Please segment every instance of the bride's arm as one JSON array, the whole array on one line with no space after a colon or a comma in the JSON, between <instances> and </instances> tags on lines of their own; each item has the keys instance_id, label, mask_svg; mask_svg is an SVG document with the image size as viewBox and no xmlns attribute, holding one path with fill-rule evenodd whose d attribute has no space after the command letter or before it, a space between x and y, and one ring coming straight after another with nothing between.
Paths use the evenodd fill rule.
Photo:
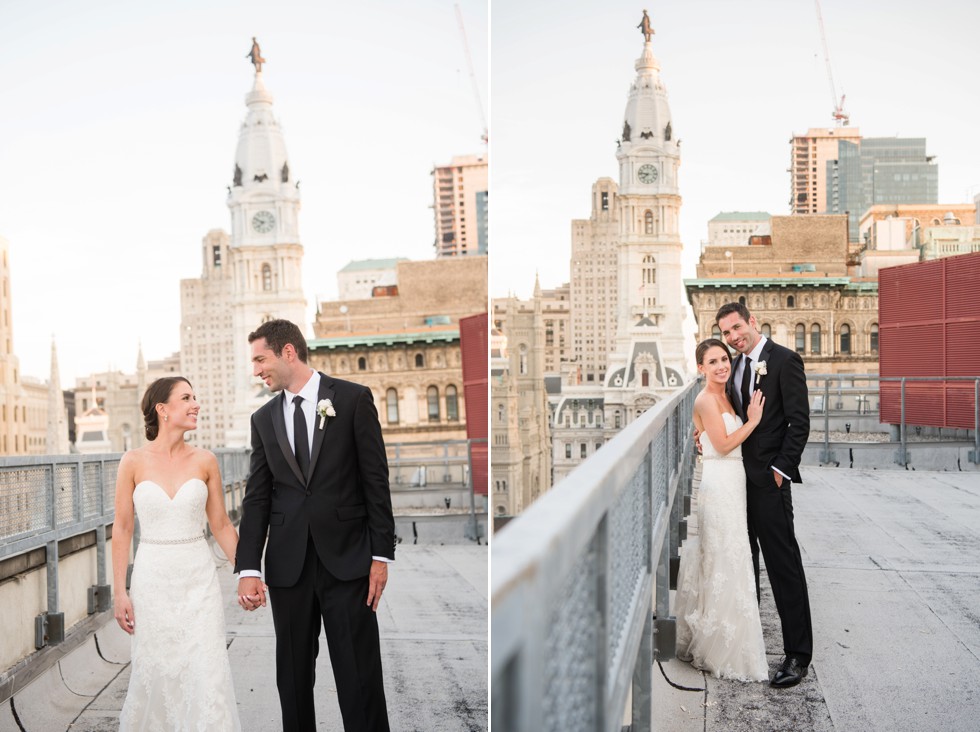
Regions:
<instances>
[{"instance_id":1,"label":"bride's arm","mask_svg":"<svg viewBox=\"0 0 980 732\"><path fill-rule=\"evenodd\" d=\"M134 528L134 510L133 497L135 486L135 459L132 453L126 453L120 461L117 472L114 515L112 531L113 599L115 620L126 633L132 634L135 629L135 618L132 605L127 592L126 581Z\"/></svg>"},{"instance_id":2,"label":"bride's arm","mask_svg":"<svg viewBox=\"0 0 980 732\"><path fill-rule=\"evenodd\" d=\"M214 454L209 451L205 451L205 467L207 478L208 496L206 506L206 512L211 532L228 560L234 564L238 541L238 534L227 513L225 506L224 491L217 460Z\"/></svg>"},{"instance_id":3,"label":"bride's arm","mask_svg":"<svg viewBox=\"0 0 980 732\"><path fill-rule=\"evenodd\" d=\"M702 392L696 400L695 405L695 416L699 417L710 440L712 445L719 454L726 455L736 447L742 444L754 430L761 419L764 398L760 390L756 390L752 397L748 412L749 421L730 434L727 433L721 409L716 399Z\"/></svg>"}]
</instances>

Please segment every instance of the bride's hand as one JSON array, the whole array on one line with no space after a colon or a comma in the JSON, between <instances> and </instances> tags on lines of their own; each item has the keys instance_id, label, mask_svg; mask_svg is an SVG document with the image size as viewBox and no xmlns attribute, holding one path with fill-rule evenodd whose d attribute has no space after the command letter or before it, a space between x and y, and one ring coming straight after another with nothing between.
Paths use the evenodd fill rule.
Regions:
<instances>
[{"instance_id":1,"label":"bride's hand","mask_svg":"<svg viewBox=\"0 0 980 732\"><path fill-rule=\"evenodd\" d=\"M761 390L757 389L753 394L750 400L747 412L748 423L754 425L758 425L762 417L765 398L762 394Z\"/></svg>"},{"instance_id":2,"label":"bride's hand","mask_svg":"<svg viewBox=\"0 0 980 732\"><path fill-rule=\"evenodd\" d=\"M114 597L114 616L121 628L130 635L134 634L135 626L135 618L132 604L127 593L123 593Z\"/></svg>"}]
</instances>

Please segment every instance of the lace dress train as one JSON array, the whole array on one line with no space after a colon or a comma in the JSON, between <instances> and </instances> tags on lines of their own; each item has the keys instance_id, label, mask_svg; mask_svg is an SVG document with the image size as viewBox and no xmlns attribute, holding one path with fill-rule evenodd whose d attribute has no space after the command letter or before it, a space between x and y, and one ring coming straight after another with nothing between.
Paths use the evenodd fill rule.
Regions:
<instances>
[{"instance_id":1,"label":"lace dress train","mask_svg":"<svg viewBox=\"0 0 980 732\"><path fill-rule=\"evenodd\" d=\"M687 539L682 547L675 602L677 622L677 656L716 677L744 681L768 681L768 670L747 531L746 502L746 480L739 446L726 456L719 455L704 432L700 437L703 457L702 474L698 497L698 536ZM731 435L742 423L739 417L725 412L724 417L727 433Z\"/></svg>"},{"instance_id":2,"label":"lace dress train","mask_svg":"<svg viewBox=\"0 0 980 732\"><path fill-rule=\"evenodd\" d=\"M225 625L220 588L213 556L203 533L208 486L199 479L192 479L183 485L171 500L160 486L147 480L136 485L133 502L140 521L141 539L135 560L130 592L135 617L130 683L120 718L120 732L240 732L240 726L225 640Z\"/></svg>"}]
</instances>

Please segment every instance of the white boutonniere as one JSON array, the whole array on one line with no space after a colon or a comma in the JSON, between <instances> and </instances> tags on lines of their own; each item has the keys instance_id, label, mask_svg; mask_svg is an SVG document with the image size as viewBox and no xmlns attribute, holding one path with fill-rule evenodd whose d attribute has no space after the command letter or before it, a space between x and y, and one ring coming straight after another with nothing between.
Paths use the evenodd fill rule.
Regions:
<instances>
[{"instance_id":1,"label":"white boutonniere","mask_svg":"<svg viewBox=\"0 0 980 732\"><path fill-rule=\"evenodd\" d=\"M763 376L767 375L767 366L766 361L762 360L757 363L754 367L754 371L756 376L755 380L755 384L757 387L760 381Z\"/></svg>"},{"instance_id":2,"label":"white boutonniere","mask_svg":"<svg viewBox=\"0 0 980 732\"><path fill-rule=\"evenodd\" d=\"M323 399L318 402L316 412L320 416L319 429L324 429L326 417L336 417L336 412L330 399Z\"/></svg>"}]
</instances>

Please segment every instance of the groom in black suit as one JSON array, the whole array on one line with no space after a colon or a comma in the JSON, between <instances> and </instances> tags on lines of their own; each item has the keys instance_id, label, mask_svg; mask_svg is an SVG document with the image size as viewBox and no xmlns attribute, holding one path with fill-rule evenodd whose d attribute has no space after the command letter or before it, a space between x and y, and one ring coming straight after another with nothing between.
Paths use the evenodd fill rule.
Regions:
<instances>
[{"instance_id":1,"label":"groom in black suit","mask_svg":"<svg viewBox=\"0 0 980 732\"><path fill-rule=\"evenodd\" d=\"M760 389L766 399L761 423L741 446L747 481L747 518L758 595L760 574L759 553L761 549L782 626L785 659L771 681L770 686L782 688L796 685L806 676L812 654L813 640L807 588L801 556L794 529L791 482L802 483L798 468L809 433L809 401L803 362L798 354L767 339L759 333L756 320L744 305L736 302L724 305L717 313L716 321L726 342L740 354L734 363L727 387L730 402L739 408L743 420L747 419L745 409L754 390Z\"/></svg>"},{"instance_id":2,"label":"groom in black suit","mask_svg":"<svg viewBox=\"0 0 980 732\"><path fill-rule=\"evenodd\" d=\"M251 454L235 568L240 574L239 603L248 611L266 604L259 568L267 536L265 571L276 634L276 674L285 732L305 732L316 729L313 692L320 623L322 618L346 732L389 732L384 690L376 609L387 580L387 563L394 560L394 527L385 450L372 393L368 388L314 371L307 365L307 343L298 327L287 320L271 320L249 335L254 371L277 396L254 413L251 420Z\"/></svg>"}]
</instances>

